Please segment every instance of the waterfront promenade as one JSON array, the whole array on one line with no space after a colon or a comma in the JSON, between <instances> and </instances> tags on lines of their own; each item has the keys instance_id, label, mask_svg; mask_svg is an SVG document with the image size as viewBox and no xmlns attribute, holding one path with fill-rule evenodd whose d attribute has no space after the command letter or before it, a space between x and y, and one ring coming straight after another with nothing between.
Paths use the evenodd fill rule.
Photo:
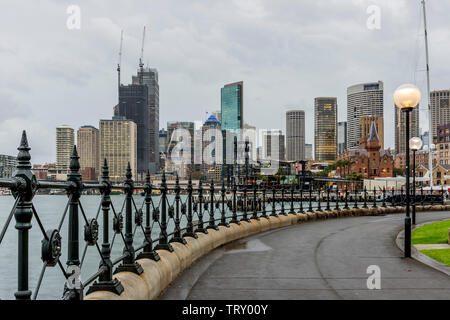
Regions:
<instances>
[{"instance_id":1,"label":"waterfront promenade","mask_svg":"<svg viewBox=\"0 0 450 320\"><path fill-rule=\"evenodd\" d=\"M391 214L384 216L366 216L320 221L313 221L267 232L243 239L212 251L179 276L163 294L159 299L220 299L229 300L248 299L252 300L267 299L450 299L450 277L411 258L403 259L403 252L397 247L395 240L398 234L403 228L404 214ZM381 270L381 290L368 290L366 283L369 276L366 272L369 265L378 265ZM450 212L422 212L417 214L417 223L450 218Z\"/></svg>"}]
</instances>

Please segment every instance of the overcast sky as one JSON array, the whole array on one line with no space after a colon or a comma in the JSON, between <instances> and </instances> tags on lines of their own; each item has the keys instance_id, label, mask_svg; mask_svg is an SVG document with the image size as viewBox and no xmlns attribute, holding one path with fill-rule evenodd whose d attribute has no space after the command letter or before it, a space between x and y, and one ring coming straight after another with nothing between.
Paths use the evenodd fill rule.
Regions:
<instances>
[{"instance_id":1,"label":"overcast sky","mask_svg":"<svg viewBox=\"0 0 450 320\"><path fill-rule=\"evenodd\" d=\"M382 80L385 85L384 107L386 147L394 147L394 117L392 95L395 88L404 83L416 83L425 95L425 69L423 36L420 0L223 0L69 1L2 1L0 16L0 153L15 154L22 130L27 129L34 163L55 161L55 127L64 123L76 128L88 124L98 127L99 119L112 118L112 108L117 100L117 80L116 69L120 39L120 29L124 29L124 45L122 63L122 83L128 84L138 65L143 24L147 26L144 62L158 69L160 83L160 128L172 120L205 120L206 113L220 109L220 88L227 83L244 80L244 120L260 128L285 128L285 111L294 108L306 110L306 143L313 143L314 117L313 108L314 96L336 96L338 100L340 121L346 120L346 88L352 84ZM450 89L450 32L449 23L450 1L430 0L427 5L430 42L431 89ZM81 30L69 30L66 25L67 6L77 4L81 10ZM369 15L366 11L371 4L381 8L381 29L367 29ZM428 129L425 109L421 114L421 128ZM422 108L426 108L426 100L422 99Z\"/></svg>"}]
</instances>

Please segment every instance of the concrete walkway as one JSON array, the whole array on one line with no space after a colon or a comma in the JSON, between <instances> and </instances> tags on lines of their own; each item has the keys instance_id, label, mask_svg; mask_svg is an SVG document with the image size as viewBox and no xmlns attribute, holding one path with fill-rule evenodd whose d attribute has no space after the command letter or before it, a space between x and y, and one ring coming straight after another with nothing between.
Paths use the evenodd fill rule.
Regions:
<instances>
[{"instance_id":1,"label":"concrete walkway","mask_svg":"<svg viewBox=\"0 0 450 320\"><path fill-rule=\"evenodd\" d=\"M162 295L160 299L197 299L201 300L214 299L226 300L243 299L408 299L450 299L450 277L421 263L411 259L404 259L403 254L395 244L395 240L404 223L404 215L397 214L378 217L359 217L310 222L272 231L244 239L215 250L195 263L192 267L184 272ZM369 265L378 265L381 270L381 290L368 290L366 282L369 276L366 272ZM450 212L417 213L417 223L441 219L450 218Z\"/></svg>"}]
</instances>

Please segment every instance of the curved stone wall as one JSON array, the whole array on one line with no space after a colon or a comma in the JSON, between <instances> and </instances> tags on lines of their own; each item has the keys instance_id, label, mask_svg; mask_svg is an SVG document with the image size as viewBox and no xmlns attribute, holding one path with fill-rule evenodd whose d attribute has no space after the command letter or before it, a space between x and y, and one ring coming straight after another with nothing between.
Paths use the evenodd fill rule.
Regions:
<instances>
[{"instance_id":1,"label":"curved stone wall","mask_svg":"<svg viewBox=\"0 0 450 320\"><path fill-rule=\"evenodd\" d=\"M369 208L346 209L316 212L311 212L274 216L257 220L252 219L250 223L242 221L239 225L231 223L229 227L220 226L218 231L208 228L208 234L197 233L198 239L186 237L187 245L171 242L175 252L169 252L165 250L156 250L161 258L158 262L150 259L141 259L136 261L143 267L144 271L140 276L130 272L119 272L113 277L120 280L124 288L124 292L120 295L104 291L94 292L86 296L84 300L143 300L156 299L176 277L198 259L218 247L233 241L266 231L271 230L309 221L356 216L371 216L405 212L405 207ZM432 206L416 206L416 212L450 210L450 205L436 205Z\"/></svg>"}]
</instances>

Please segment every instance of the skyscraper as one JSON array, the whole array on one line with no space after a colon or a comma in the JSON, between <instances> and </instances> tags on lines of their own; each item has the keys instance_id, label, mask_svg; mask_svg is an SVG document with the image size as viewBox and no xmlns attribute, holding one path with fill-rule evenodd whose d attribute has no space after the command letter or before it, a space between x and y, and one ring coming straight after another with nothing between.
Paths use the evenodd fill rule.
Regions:
<instances>
[{"instance_id":1,"label":"skyscraper","mask_svg":"<svg viewBox=\"0 0 450 320\"><path fill-rule=\"evenodd\" d=\"M305 160L313 160L313 149L312 144L305 144Z\"/></svg>"},{"instance_id":2,"label":"skyscraper","mask_svg":"<svg viewBox=\"0 0 450 320\"><path fill-rule=\"evenodd\" d=\"M56 164L56 168L59 173L66 173L69 171L70 157L72 153L74 145L74 129L66 125L63 125L56 128L56 157L57 155Z\"/></svg>"},{"instance_id":3,"label":"skyscraper","mask_svg":"<svg viewBox=\"0 0 450 320\"><path fill-rule=\"evenodd\" d=\"M359 119L363 116L377 115L383 117L383 81L379 81L374 83L365 83L352 86L347 89L347 141L349 149L359 149L359 144L361 136L360 123Z\"/></svg>"},{"instance_id":4,"label":"skyscraper","mask_svg":"<svg viewBox=\"0 0 450 320\"><path fill-rule=\"evenodd\" d=\"M276 161L281 160L285 160L285 136L283 135L281 130L268 130L263 133L263 152L262 156L265 158ZM275 150L276 147L279 150Z\"/></svg>"},{"instance_id":5,"label":"skyscraper","mask_svg":"<svg viewBox=\"0 0 450 320\"><path fill-rule=\"evenodd\" d=\"M314 142L315 160L322 161L335 161L337 157L337 99L333 97L322 97L318 98L315 98L315 137Z\"/></svg>"},{"instance_id":6,"label":"skyscraper","mask_svg":"<svg viewBox=\"0 0 450 320\"><path fill-rule=\"evenodd\" d=\"M83 126L78 129L77 134L77 144L80 166L80 171L84 172L83 179L88 176L87 180L96 179L100 172L99 167L100 163L99 152L99 130L92 126ZM92 175L86 173L92 171L94 171Z\"/></svg>"},{"instance_id":7,"label":"skyscraper","mask_svg":"<svg viewBox=\"0 0 450 320\"><path fill-rule=\"evenodd\" d=\"M405 112L398 108L399 107L394 106L395 108L395 154L406 153L405 144L405 139L406 117ZM419 105L410 112L410 137L419 137Z\"/></svg>"},{"instance_id":8,"label":"skyscraper","mask_svg":"<svg viewBox=\"0 0 450 320\"><path fill-rule=\"evenodd\" d=\"M100 162L102 166L105 157L108 163L110 180L116 182L123 182L126 177L126 170L129 162L132 170L133 179L137 179L137 126L134 121L125 119L124 117L115 117L111 120L100 120L99 126L100 140Z\"/></svg>"},{"instance_id":9,"label":"skyscraper","mask_svg":"<svg viewBox=\"0 0 450 320\"><path fill-rule=\"evenodd\" d=\"M222 168L221 161L223 160L222 155L223 150L222 145L221 123L213 113L205 122L202 127L202 146L200 151L202 155L202 161L201 168L202 172L206 174L208 180L218 180L221 176L221 172Z\"/></svg>"},{"instance_id":10,"label":"skyscraper","mask_svg":"<svg viewBox=\"0 0 450 320\"><path fill-rule=\"evenodd\" d=\"M370 134L372 123L372 121L375 125L377 132L381 149L382 150L384 150L384 121L383 117L376 115L374 116L362 116L359 121L360 125L360 131L361 129L360 135L362 139L368 138Z\"/></svg>"},{"instance_id":11,"label":"skyscraper","mask_svg":"<svg viewBox=\"0 0 450 320\"><path fill-rule=\"evenodd\" d=\"M338 141L338 155L342 153L346 150L347 150L347 122L343 121L345 122L338 122L338 133L337 137Z\"/></svg>"},{"instance_id":12,"label":"skyscraper","mask_svg":"<svg viewBox=\"0 0 450 320\"><path fill-rule=\"evenodd\" d=\"M221 124L222 130L236 130L244 128L243 109L243 82L241 81L225 85L221 90Z\"/></svg>"},{"instance_id":13,"label":"skyscraper","mask_svg":"<svg viewBox=\"0 0 450 320\"><path fill-rule=\"evenodd\" d=\"M291 110L286 112L286 143L287 155L286 160L291 161L305 160L305 112L302 110Z\"/></svg>"},{"instance_id":14,"label":"skyscraper","mask_svg":"<svg viewBox=\"0 0 450 320\"><path fill-rule=\"evenodd\" d=\"M130 84L132 85L121 85L119 91L119 97L120 103L118 109L118 116L123 117L136 123L137 127L137 173L145 173L150 169L152 173L156 171L155 167L150 168L150 127L151 122L150 114L150 110L148 102L148 85Z\"/></svg>"},{"instance_id":15,"label":"skyscraper","mask_svg":"<svg viewBox=\"0 0 450 320\"><path fill-rule=\"evenodd\" d=\"M149 122L148 128L149 136L149 150L150 154L149 159L149 168L152 173L159 168L159 151L158 153L159 145L158 136L159 128L159 80L157 68L143 68L142 71L138 68L137 76L132 76L132 84L141 84L147 85L148 89ZM142 75L142 80L140 81Z\"/></svg>"},{"instance_id":16,"label":"skyscraper","mask_svg":"<svg viewBox=\"0 0 450 320\"><path fill-rule=\"evenodd\" d=\"M432 124L431 135L430 135L433 140L431 140L433 144L433 142L437 136L437 127L440 125L445 125L450 123L450 90L441 90L437 91L432 91L430 94L430 105L432 117Z\"/></svg>"},{"instance_id":17,"label":"skyscraper","mask_svg":"<svg viewBox=\"0 0 450 320\"><path fill-rule=\"evenodd\" d=\"M168 165L178 161L178 164L184 163L184 165L188 170L187 174L192 171L193 166L194 162L194 146L195 130L195 126L194 122L171 121L167 123L168 151ZM184 139L175 131L178 129L183 129L188 131L183 133L189 134L190 141L189 145L190 149L190 155L184 154L189 151L183 148L179 153L180 158L177 158L172 154L176 145L183 143ZM181 169L179 167L179 172Z\"/></svg>"}]
</instances>

